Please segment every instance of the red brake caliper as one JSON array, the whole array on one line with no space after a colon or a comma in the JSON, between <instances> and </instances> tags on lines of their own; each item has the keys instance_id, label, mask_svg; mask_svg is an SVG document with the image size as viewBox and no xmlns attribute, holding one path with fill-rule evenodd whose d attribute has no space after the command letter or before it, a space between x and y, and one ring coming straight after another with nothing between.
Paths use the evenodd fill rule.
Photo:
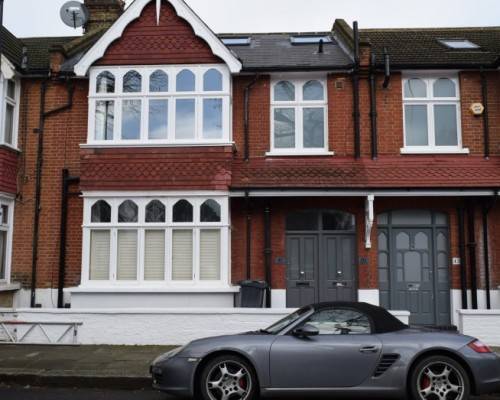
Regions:
<instances>
[{"instance_id":1,"label":"red brake caliper","mask_svg":"<svg viewBox=\"0 0 500 400\"><path fill-rule=\"evenodd\" d=\"M421 380L421 390L423 390L427 388L431 385L431 381L430 381L429 377L425 376L423 376Z\"/></svg>"}]
</instances>

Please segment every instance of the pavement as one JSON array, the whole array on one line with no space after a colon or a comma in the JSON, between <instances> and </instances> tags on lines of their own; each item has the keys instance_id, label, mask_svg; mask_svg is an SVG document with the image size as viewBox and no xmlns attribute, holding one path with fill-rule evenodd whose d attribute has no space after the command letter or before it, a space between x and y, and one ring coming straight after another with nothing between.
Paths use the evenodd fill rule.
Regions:
<instances>
[{"instance_id":1,"label":"pavement","mask_svg":"<svg viewBox=\"0 0 500 400\"><path fill-rule=\"evenodd\" d=\"M9 384L51 387L74 387L87 388L130 389L137 390L151 387L151 377L149 373L150 363L159 355L173 348L175 346L56 346L34 345L18 345L2 344L0 348L0 383Z\"/></svg>"}]
</instances>

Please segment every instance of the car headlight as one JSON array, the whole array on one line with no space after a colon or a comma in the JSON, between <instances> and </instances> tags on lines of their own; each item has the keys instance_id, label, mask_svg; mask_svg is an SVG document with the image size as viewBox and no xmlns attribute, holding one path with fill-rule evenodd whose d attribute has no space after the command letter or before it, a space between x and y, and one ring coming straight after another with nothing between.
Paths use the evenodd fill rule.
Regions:
<instances>
[{"instance_id":1,"label":"car headlight","mask_svg":"<svg viewBox=\"0 0 500 400\"><path fill-rule=\"evenodd\" d=\"M157 365L155 364L161 363L176 356L184 350L187 346L186 344L185 346L179 347L172 350L163 354L158 357L153 361L152 365Z\"/></svg>"}]
</instances>

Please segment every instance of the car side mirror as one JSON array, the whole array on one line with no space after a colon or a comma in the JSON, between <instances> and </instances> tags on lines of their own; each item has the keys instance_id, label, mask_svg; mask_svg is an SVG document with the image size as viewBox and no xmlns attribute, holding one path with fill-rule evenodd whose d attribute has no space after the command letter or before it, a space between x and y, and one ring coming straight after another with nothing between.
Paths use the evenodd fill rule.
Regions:
<instances>
[{"instance_id":1,"label":"car side mirror","mask_svg":"<svg viewBox=\"0 0 500 400\"><path fill-rule=\"evenodd\" d=\"M314 326L310 324L306 324L302 326L293 330L292 333L294 336L301 337L310 337L319 335L319 329Z\"/></svg>"}]
</instances>

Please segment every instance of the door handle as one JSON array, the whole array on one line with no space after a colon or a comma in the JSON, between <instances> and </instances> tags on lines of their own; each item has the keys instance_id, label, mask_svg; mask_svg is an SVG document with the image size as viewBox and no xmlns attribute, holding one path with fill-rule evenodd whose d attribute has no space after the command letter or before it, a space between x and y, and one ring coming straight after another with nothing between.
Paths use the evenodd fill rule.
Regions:
<instances>
[{"instance_id":1,"label":"door handle","mask_svg":"<svg viewBox=\"0 0 500 400\"><path fill-rule=\"evenodd\" d=\"M362 353L377 353L379 349L378 346L364 346L359 349L359 351Z\"/></svg>"}]
</instances>

